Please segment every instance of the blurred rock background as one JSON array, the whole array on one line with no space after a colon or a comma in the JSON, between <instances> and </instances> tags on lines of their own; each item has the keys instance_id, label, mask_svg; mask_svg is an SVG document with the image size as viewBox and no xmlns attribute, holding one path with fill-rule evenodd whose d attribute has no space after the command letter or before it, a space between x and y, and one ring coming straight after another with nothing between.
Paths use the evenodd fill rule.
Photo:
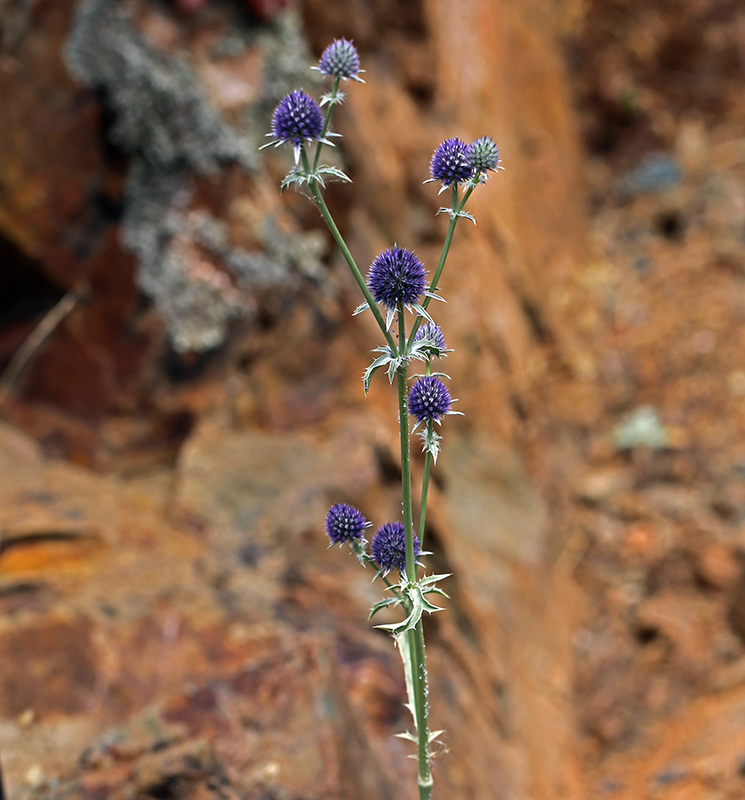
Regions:
<instances>
[{"instance_id":1,"label":"blurred rock background","mask_svg":"<svg viewBox=\"0 0 745 800\"><path fill-rule=\"evenodd\" d=\"M400 660L387 639L364 623L375 592L353 561L325 548L321 519L331 501L352 501L379 524L399 509L395 400L382 381L363 399L360 377L377 340L371 320L350 317L357 291L312 205L300 195L277 193L289 159L284 151L257 152L277 101L292 87L321 92L309 65L335 35L355 39L367 73L338 116L338 160L355 184L330 186L328 201L361 265L394 241L413 247L431 268L446 228L433 187L423 185L432 149L446 136L494 136L507 168L472 200L478 226L460 226L442 286L449 303L438 311L453 352L447 366L464 417L450 420L433 493L429 544L437 570L451 572L449 613L427 621L434 721L448 733L436 763L437 796L472 798L740 798L745 792L745 413L745 12L736 0L375 0L178 0L5 0L0 5L0 558L0 762L9 799L411 798L414 768L397 733L407 724Z\"/></svg>"}]
</instances>

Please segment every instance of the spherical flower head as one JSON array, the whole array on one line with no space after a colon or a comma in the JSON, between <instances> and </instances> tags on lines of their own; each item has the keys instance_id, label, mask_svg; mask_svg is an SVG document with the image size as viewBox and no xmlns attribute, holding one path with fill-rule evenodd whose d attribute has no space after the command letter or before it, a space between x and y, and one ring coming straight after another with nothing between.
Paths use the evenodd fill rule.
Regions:
<instances>
[{"instance_id":1,"label":"spherical flower head","mask_svg":"<svg viewBox=\"0 0 745 800\"><path fill-rule=\"evenodd\" d=\"M491 137L481 137L469 145L467 149L466 156L468 162L477 175L489 171L496 171L500 162L500 157L498 147Z\"/></svg>"},{"instance_id":2,"label":"spherical flower head","mask_svg":"<svg viewBox=\"0 0 745 800\"><path fill-rule=\"evenodd\" d=\"M319 63L319 71L325 75L337 78L346 79L350 78L357 79L360 71L360 62L357 50L352 41L343 39L336 39L324 50Z\"/></svg>"},{"instance_id":3,"label":"spherical flower head","mask_svg":"<svg viewBox=\"0 0 745 800\"><path fill-rule=\"evenodd\" d=\"M404 525L397 521L383 524L373 538L371 548L372 558L379 567L387 572L391 569L395 568L404 574L406 570L406 542ZM413 537L415 559L420 555L421 545L416 533Z\"/></svg>"},{"instance_id":4,"label":"spherical flower head","mask_svg":"<svg viewBox=\"0 0 745 800\"><path fill-rule=\"evenodd\" d=\"M432 420L438 420L449 411L452 401L448 389L440 379L434 376L423 376L416 381L409 393L408 404L409 413L417 418L421 422Z\"/></svg>"},{"instance_id":5,"label":"spherical flower head","mask_svg":"<svg viewBox=\"0 0 745 800\"><path fill-rule=\"evenodd\" d=\"M467 159L467 144L458 138L452 138L444 141L435 151L432 157L430 167L432 179L441 181L444 187L468 181L472 177L474 169Z\"/></svg>"},{"instance_id":6,"label":"spherical flower head","mask_svg":"<svg viewBox=\"0 0 745 800\"><path fill-rule=\"evenodd\" d=\"M395 246L382 252L371 264L367 279L368 286L376 302L385 304L388 308L396 308L399 302L408 305L417 303L419 297L424 291L426 283L426 273L422 263L413 252L407 249Z\"/></svg>"},{"instance_id":7,"label":"spherical flower head","mask_svg":"<svg viewBox=\"0 0 745 800\"><path fill-rule=\"evenodd\" d=\"M439 325L433 322L426 322L419 327L415 337L415 342L425 338L432 342L441 352L446 350L446 343L444 335Z\"/></svg>"},{"instance_id":8,"label":"spherical flower head","mask_svg":"<svg viewBox=\"0 0 745 800\"><path fill-rule=\"evenodd\" d=\"M326 531L332 543L341 544L361 539L364 529L370 525L360 511L350 505L337 503L332 506L327 514L325 524Z\"/></svg>"},{"instance_id":9,"label":"spherical flower head","mask_svg":"<svg viewBox=\"0 0 745 800\"><path fill-rule=\"evenodd\" d=\"M323 115L315 101L308 95L301 90L292 92L281 100L274 112L272 123L272 135L277 142L291 142L297 149L306 141L320 138L323 127Z\"/></svg>"}]
</instances>

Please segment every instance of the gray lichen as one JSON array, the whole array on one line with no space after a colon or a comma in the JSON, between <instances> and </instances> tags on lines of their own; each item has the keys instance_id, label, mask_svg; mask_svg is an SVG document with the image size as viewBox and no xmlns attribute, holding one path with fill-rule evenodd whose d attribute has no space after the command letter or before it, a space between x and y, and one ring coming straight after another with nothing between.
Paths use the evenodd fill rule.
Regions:
<instances>
[{"instance_id":1,"label":"gray lichen","mask_svg":"<svg viewBox=\"0 0 745 800\"><path fill-rule=\"evenodd\" d=\"M227 163L238 162L251 171L257 169L256 146L278 94L298 79L301 69L307 78L307 51L297 19L291 14L258 36L247 32L244 43L262 48L269 80L261 88L258 101L242 115L243 135L239 136L212 107L203 94L198 77L185 56L162 53L151 45L137 30L125 4L117 0L85 0L79 6L65 50L67 66L78 80L101 91L114 116L109 139L131 158L125 189L122 227L124 244L138 259L138 286L155 304L176 351L202 351L221 344L233 319L252 313L251 292L262 287L293 285L299 272L312 274L317 270L323 247L315 237L279 236L270 218L264 223L263 252L252 253L232 246L223 224L204 213L187 212L193 196L194 175L214 175ZM200 262L199 247L215 258Z\"/></svg>"},{"instance_id":2,"label":"gray lichen","mask_svg":"<svg viewBox=\"0 0 745 800\"><path fill-rule=\"evenodd\" d=\"M249 149L220 117L204 98L196 75L185 57L161 53L148 43L135 28L125 5L117 0L86 0L79 7L65 51L67 65L73 75L82 82L103 89L109 106L117 118L110 132L111 140L126 152L138 155L155 168L189 167L200 173L214 172L221 163L236 160L251 161Z\"/></svg>"}]
</instances>

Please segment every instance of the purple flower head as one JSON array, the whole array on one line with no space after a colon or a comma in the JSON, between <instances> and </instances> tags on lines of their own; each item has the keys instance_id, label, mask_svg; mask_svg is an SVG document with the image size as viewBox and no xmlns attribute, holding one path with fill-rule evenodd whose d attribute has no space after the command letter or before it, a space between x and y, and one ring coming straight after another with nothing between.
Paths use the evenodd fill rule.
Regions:
<instances>
[{"instance_id":1,"label":"purple flower head","mask_svg":"<svg viewBox=\"0 0 745 800\"><path fill-rule=\"evenodd\" d=\"M408 404L409 413L417 418L421 422L432 420L438 420L449 411L452 401L448 390L442 381L434 376L423 376L416 381L409 393Z\"/></svg>"},{"instance_id":2,"label":"purple flower head","mask_svg":"<svg viewBox=\"0 0 745 800\"><path fill-rule=\"evenodd\" d=\"M367 278L368 286L376 302L385 304L389 308L395 308L400 301L405 305L415 304L425 288L425 270L423 265L412 251L395 246L382 252L371 264Z\"/></svg>"},{"instance_id":3,"label":"purple flower head","mask_svg":"<svg viewBox=\"0 0 745 800\"><path fill-rule=\"evenodd\" d=\"M324 51L320 60L318 70L325 75L343 79L357 79L360 71L360 62L357 50L352 42L342 38L334 40Z\"/></svg>"},{"instance_id":4,"label":"purple flower head","mask_svg":"<svg viewBox=\"0 0 745 800\"><path fill-rule=\"evenodd\" d=\"M498 147L491 137L480 137L468 146L466 153L466 157L469 164L477 175L491 171L496 171L500 162L500 157Z\"/></svg>"},{"instance_id":5,"label":"purple flower head","mask_svg":"<svg viewBox=\"0 0 745 800\"><path fill-rule=\"evenodd\" d=\"M362 538L363 530L371 525L358 510L352 506L338 503L332 506L327 514L325 524L326 531L332 543L341 544Z\"/></svg>"},{"instance_id":6,"label":"purple flower head","mask_svg":"<svg viewBox=\"0 0 745 800\"><path fill-rule=\"evenodd\" d=\"M444 335L439 325L433 322L425 322L418 330L415 337L415 342L425 338L434 343L438 350L442 352L446 351L446 343Z\"/></svg>"},{"instance_id":7,"label":"purple flower head","mask_svg":"<svg viewBox=\"0 0 745 800\"><path fill-rule=\"evenodd\" d=\"M449 186L467 181L473 176L474 169L467 159L467 144L458 138L444 140L435 151L432 157L430 167L432 179L441 181L444 186Z\"/></svg>"},{"instance_id":8,"label":"purple flower head","mask_svg":"<svg viewBox=\"0 0 745 800\"><path fill-rule=\"evenodd\" d=\"M380 527L373 538L371 548L372 558L379 567L387 572L391 569L396 568L403 574L406 569L406 549L404 525L399 521L386 523ZM413 539L415 557L418 557L421 551L421 544L415 533Z\"/></svg>"},{"instance_id":9,"label":"purple flower head","mask_svg":"<svg viewBox=\"0 0 745 800\"><path fill-rule=\"evenodd\" d=\"M300 148L304 142L319 138L323 128L323 115L315 101L308 95L302 91L293 91L281 100L274 112L272 122L272 135L278 143L291 142L296 149Z\"/></svg>"}]
</instances>

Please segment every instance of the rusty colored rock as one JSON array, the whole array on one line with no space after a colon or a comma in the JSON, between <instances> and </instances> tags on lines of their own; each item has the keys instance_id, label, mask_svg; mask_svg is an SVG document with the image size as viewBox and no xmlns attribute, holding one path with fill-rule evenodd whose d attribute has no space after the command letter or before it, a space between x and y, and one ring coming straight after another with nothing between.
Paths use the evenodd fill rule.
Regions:
<instances>
[{"instance_id":1,"label":"rusty colored rock","mask_svg":"<svg viewBox=\"0 0 745 800\"><path fill-rule=\"evenodd\" d=\"M699 553L698 574L707 585L720 590L728 589L735 585L742 572L742 566L736 554L731 548L722 543L712 543L706 547Z\"/></svg>"},{"instance_id":2,"label":"rusty colored rock","mask_svg":"<svg viewBox=\"0 0 745 800\"><path fill-rule=\"evenodd\" d=\"M1 638L3 649L9 661L3 671L0 693L0 716L12 718L30 710L38 721L51 714L73 715L83 713L88 709L96 685L97 659L90 637L90 623L82 618L69 620L53 619L7 632Z\"/></svg>"},{"instance_id":3,"label":"rusty colored rock","mask_svg":"<svg viewBox=\"0 0 745 800\"><path fill-rule=\"evenodd\" d=\"M339 157L356 184L330 187L329 203L362 266L394 240L415 248L431 269L444 231L433 186L423 187L430 153L444 136L494 135L507 168L473 198L478 227L460 227L442 288L449 302L439 312L455 352L448 363L466 418L448 420L427 535L438 571L451 572L449 614L434 617L427 632L433 721L446 728L449 753L437 754L437 789L447 796L538 798L741 795L742 787L743 592L737 569L743 517L742 294L742 136L735 120L719 128L717 107L741 116L741 80L715 50L737 57L732 3L642 8L634 2L563 4L570 46L584 132L594 152L585 173L593 198L593 256L588 258L582 162L552 8L542 2L309 2L268 26L248 25L238 3L213 3L186 21L163 4L126 0L98 50L77 53L81 86L66 74L60 52L70 33L73 2L12 3L12 24L3 21L0 91L12 100L0 136L0 251L26 313L0 309L0 357L6 362L48 308L73 289L83 297L29 362L2 410L43 446L0 426L0 645L18 655L0 678L0 751L11 798L320 796L405 799L414 779L406 744L390 737L408 725L398 654L362 622L376 593L354 563L326 547L320 521L330 501L357 502L369 516L400 513L395 412L386 382L374 385L362 410L359 378L377 334L370 319L349 320L357 292L305 199L276 192L288 161L281 152L244 162L225 126L262 138L275 100L295 82L307 44L318 55L333 35L355 38L367 76L338 115ZM158 106L121 103L121 42L182 91L186 124L164 125L165 158L142 133L164 122ZM653 149L675 154L682 166L672 190L619 199L618 188ZM670 436L665 447L614 452L611 435L631 410L653 405ZM215 131L216 150L193 146L192 131ZM130 474L96 475L43 454ZM702 68L681 84L681 52ZM173 297L197 299L178 317ZM186 53L190 79L177 65ZM219 341L221 352L196 352ZM602 42L591 60L584 47Z\"/></svg>"}]
</instances>

